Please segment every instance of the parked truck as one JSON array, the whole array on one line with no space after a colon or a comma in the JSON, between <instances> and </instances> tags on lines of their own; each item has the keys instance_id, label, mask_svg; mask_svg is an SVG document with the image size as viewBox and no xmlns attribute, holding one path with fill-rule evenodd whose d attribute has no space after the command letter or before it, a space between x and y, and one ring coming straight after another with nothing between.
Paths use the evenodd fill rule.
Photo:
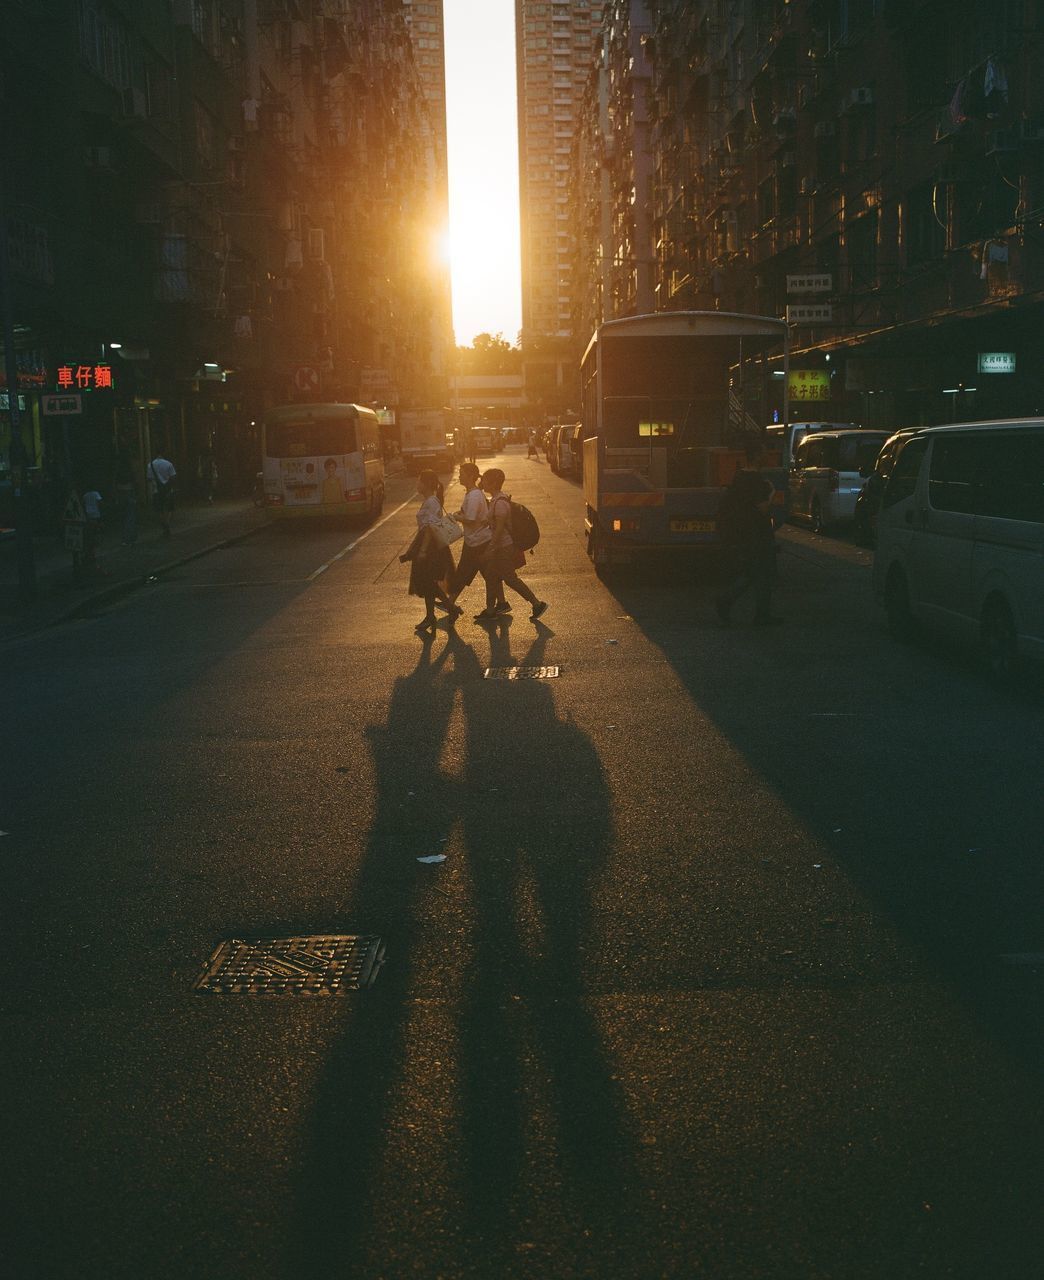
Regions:
<instances>
[{"instance_id":1,"label":"parked truck","mask_svg":"<svg viewBox=\"0 0 1044 1280\"><path fill-rule=\"evenodd\" d=\"M447 442L446 414L440 409L402 410L400 414L400 441L402 456L406 471L412 475L426 468L438 471L451 470L453 463L452 448Z\"/></svg>"}]
</instances>

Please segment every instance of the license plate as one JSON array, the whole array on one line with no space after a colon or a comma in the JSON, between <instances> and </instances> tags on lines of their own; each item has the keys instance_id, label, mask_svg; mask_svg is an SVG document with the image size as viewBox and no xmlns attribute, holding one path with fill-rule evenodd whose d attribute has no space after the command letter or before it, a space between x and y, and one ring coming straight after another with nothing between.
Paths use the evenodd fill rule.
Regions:
<instances>
[{"instance_id":1,"label":"license plate","mask_svg":"<svg viewBox=\"0 0 1044 1280\"><path fill-rule=\"evenodd\" d=\"M716 528L715 522L711 520L679 519L671 519L670 524L670 532L681 533L714 532Z\"/></svg>"}]
</instances>

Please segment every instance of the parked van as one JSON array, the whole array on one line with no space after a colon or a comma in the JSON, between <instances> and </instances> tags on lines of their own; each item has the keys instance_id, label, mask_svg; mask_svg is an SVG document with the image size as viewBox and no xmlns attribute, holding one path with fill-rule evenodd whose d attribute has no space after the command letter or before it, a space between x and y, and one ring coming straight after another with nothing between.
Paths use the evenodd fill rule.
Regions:
<instances>
[{"instance_id":1,"label":"parked van","mask_svg":"<svg viewBox=\"0 0 1044 1280\"><path fill-rule=\"evenodd\" d=\"M803 421L796 421L784 424L772 424L765 428L763 439L764 456L759 468L774 487L774 520L778 526L789 515L789 478L794 459L794 452L801 440L808 434L826 431L859 429L858 424Z\"/></svg>"},{"instance_id":2,"label":"parked van","mask_svg":"<svg viewBox=\"0 0 1044 1280\"><path fill-rule=\"evenodd\" d=\"M874 587L886 610L891 634L902 641L911 638L920 623L979 646L990 670L997 676L1008 675L1020 657L1044 657L1044 418L931 427L905 441L886 484L877 521Z\"/></svg>"},{"instance_id":3,"label":"parked van","mask_svg":"<svg viewBox=\"0 0 1044 1280\"><path fill-rule=\"evenodd\" d=\"M805 434L797 444L788 478L788 515L791 520L807 521L817 534L835 525L852 520L857 499L865 481L872 472L878 453L888 437L889 432L853 429Z\"/></svg>"}]
</instances>

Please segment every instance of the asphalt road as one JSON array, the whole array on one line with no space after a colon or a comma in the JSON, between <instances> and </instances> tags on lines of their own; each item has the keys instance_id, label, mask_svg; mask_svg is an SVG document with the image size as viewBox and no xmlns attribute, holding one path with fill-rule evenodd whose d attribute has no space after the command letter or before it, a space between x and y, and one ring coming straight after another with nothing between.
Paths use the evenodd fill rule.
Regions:
<instances>
[{"instance_id":1,"label":"asphalt road","mask_svg":"<svg viewBox=\"0 0 1044 1280\"><path fill-rule=\"evenodd\" d=\"M706 575L676 565L600 583L583 551L580 489L511 449L506 487L537 513L544 534L526 575L551 608L537 627L526 610L491 632L465 620L424 643L411 630L422 614L396 558L414 528L410 481L394 481L383 522L368 531L272 528L166 576L94 617L6 646L2 868L5 1214L1 1263L10 1277L278 1280L288 1277L794 1280L1023 1279L1039 1273L1042 1241L1042 701L1036 687L998 693L961 654L893 647L870 595L868 554L839 542L784 532L779 629L718 625ZM380 935L388 957L373 986L340 1000L194 992L201 967L222 939L328 934ZM557 680L488 681L484 669L559 663Z\"/></svg>"}]
</instances>

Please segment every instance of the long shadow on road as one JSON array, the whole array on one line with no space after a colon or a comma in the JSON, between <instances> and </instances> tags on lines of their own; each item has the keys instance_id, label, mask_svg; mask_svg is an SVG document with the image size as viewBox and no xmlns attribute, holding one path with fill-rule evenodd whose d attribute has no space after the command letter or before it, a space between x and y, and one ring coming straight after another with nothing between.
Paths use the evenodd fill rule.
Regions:
<instances>
[{"instance_id":1,"label":"long shadow on road","mask_svg":"<svg viewBox=\"0 0 1044 1280\"><path fill-rule=\"evenodd\" d=\"M490 681L475 650L452 632L436 657L427 641L415 671L395 682L386 722L368 730L377 774L377 808L352 904L353 928L379 930L387 940L388 961L375 987L358 1000L319 1085L310 1131L294 1254L298 1264L366 1270L365 1253L382 1210L371 1193L387 1152L394 1099L406 1073L407 1033L425 891L402 869L436 848L456 825L465 836L462 875L467 955L456 975L459 1015L455 1026L457 1119L450 1138L453 1163L439 1187L404 1187L397 1211L421 1215L426 1196L460 1195L453 1217L459 1225L446 1255L429 1259L430 1275L508 1275L519 1265L518 1243L533 1236L535 1207L554 1185L558 1209L595 1234L616 1230L631 1181L631 1146L622 1105L583 986L582 948L588 931L592 892L607 853L612 826L608 790L594 746L574 724L558 716L550 687L541 681ZM489 666L541 665L550 631L541 627L524 658L512 658L508 627L491 630ZM439 766L455 704L464 711L466 754L455 780ZM403 776L409 776L416 803L402 816ZM534 1080L542 1102L533 1104Z\"/></svg>"},{"instance_id":2,"label":"long shadow on road","mask_svg":"<svg viewBox=\"0 0 1044 1280\"><path fill-rule=\"evenodd\" d=\"M796 567L788 555L779 597L788 626L760 631L745 624L749 601L738 624L725 632L713 614L713 582L697 582L675 567L619 576L612 592L645 636L659 648L699 710L708 715L753 770L819 842L828 847L846 874L908 946L953 987L995 1040L1037 1072L1044 1060L1039 976L1005 961L1004 954L1041 952L1040 905L1044 898L1044 867L1039 856L1044 804L1038 769L1044 750L1039 688L1031 677L1016 691L998 692L975 667L973 658L932 643L906 651L891 644L882 622L867 629L867 609L873 610L866 568L806 551Z\"/></svg>"}]
</instances>

